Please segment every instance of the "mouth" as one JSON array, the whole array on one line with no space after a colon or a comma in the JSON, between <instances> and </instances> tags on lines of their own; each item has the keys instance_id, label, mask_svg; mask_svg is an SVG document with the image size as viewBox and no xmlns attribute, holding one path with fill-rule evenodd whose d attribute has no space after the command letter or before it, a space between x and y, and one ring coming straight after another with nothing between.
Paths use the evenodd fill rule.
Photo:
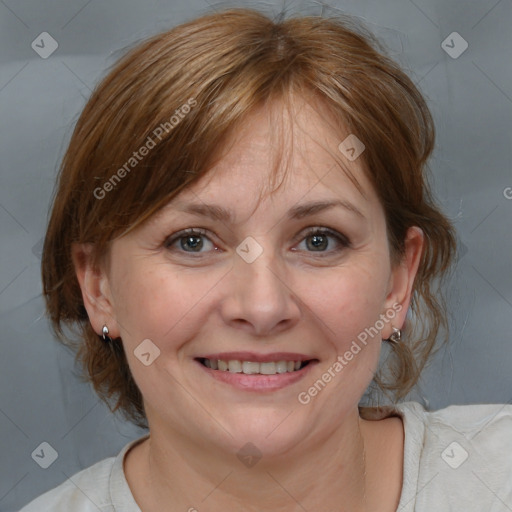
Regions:
<instances>
[{"instance_id":1,"label":"mouth","mask_svg":"<svg viewBox=\"0 0 512 512\"><path fill-rule=\"evenodd\" d=\"M197 361L207 368L217 371L236 373L242 373L246 375L272 375L288 373L299 371L315 360L281 360L277 361L261 362L246 360L233 359L229 360L204 358L196 358Z\"/></svg>"},{"instance_id":2,"label":"mouth","mask_svg":"<svg viewBox=\"0 0 512 512\"><path fill-rule=\"evenodd\" d=\"M234 353L211 354L195 358L197 365L210 377L221 383L227 384L240 390L257 392L276 391L299 381L304 378L319 361L301 354L279 353L265 355L245 352L232 352Z\"/></svg>"}]
</instances>

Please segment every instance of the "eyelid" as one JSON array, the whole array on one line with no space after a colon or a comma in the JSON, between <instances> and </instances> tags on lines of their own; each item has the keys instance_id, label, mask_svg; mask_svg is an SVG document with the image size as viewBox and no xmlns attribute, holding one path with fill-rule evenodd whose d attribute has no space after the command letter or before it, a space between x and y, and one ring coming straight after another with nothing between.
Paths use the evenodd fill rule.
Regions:
<instances>
[{"instance_id":1,"label":"eyelid","mask_svg":"<svg viewBox=\"0 0 512 512\"><path fill-rule=\"evenodd\" d=\"M336 239L339 244L344 248L348 248L352 247L350 239L344 234L326 226L313 225L304 228L294 237L293 242L295 244L314 234L318 233L329 236ZM219 250L212 238L209 234L209 230L202 228L185 228L169 236L165 239L163 244L165 248L169 248L181 238L188 236L197 235L207 238L215 247L215 251ZM330 251L318 251L318 254L326 254L335 253L341 249L335 249ZM198 253L183 251L183 253L192 255L195 254L199 255L204 253ZM313 254L317 251L306 251ZM293 252L297 250L292 248Z\"/></svg>"},{"instance_id":2,"label":"eyelid","mask_svg":"<svg viewBox=\"0 0 512 512\"><path fill-rule=\"evenodd\" d=\"M343 245L347 247L351 247L351 241L347 236L342 233L330 228L314 225L316 226L307 227L302 230L297 236L298 240L300 241L307 236L317 233L327 234L335 238Z\"/></svg>"},{"instance_id":3,"label":"eyelid","mask_svg":"<svg viewBox=\"0 0 512 512\"><path fill-rule=\"evenodd\" d=\"M199 235L209 239L213 243L209 235L209 231L203 228L185 228L174 233L166 237L163 243L164 247L169 247L173 245L177 241L181 238L186 236Z\"/></svg>"}]
</instances>

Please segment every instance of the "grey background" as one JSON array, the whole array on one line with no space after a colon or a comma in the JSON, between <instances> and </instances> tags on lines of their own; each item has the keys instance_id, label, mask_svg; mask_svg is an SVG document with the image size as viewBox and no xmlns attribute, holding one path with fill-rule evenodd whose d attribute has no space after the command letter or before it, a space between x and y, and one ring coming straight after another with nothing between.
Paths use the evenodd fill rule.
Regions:
<instances>
[{"instance_id":1,"label":"grey background","mask_svg":"<svg viewBox=\"0 0 512 512\"><path fill-rule=\"evenodd\" d=\"M248 6L279 12L281 2L242 2L220 3L191 0L181 4L175 1L97 0L4 0L0 2L0 114L2 133L0 140L0 230L2 238L0 253L0 434L0 511L14 511L86 466L118 452L129 441L144 433L112 415L86 384L77 379L72 355L52 339L44 314L40 280L40 252L55 175L77 117L93 87L127 45L220 6ZM449 289L453 331L450 346L434 359L417 390L409 397L436 409L455 404L512 402L512 341L510 332L512 312L511 234L512 204L511 195L512 117L512 1L422 0L355 0L334 2L331 6L363 18L371 29L380 36L427 96L437 124L438 144L431 164L437 196L446 213L456 224L462 254ZM40 58L30 46L33 40L45 30L57 40L60 47L47 59ZM30 456L43 440L51 444L60 456L48 469L41 469ZM444 51L440 43L455 30L470 44L467 50L455 60ZM285 3L290 12L329 14L330 9L318 3Z\"/></svg>"}]
</instances>

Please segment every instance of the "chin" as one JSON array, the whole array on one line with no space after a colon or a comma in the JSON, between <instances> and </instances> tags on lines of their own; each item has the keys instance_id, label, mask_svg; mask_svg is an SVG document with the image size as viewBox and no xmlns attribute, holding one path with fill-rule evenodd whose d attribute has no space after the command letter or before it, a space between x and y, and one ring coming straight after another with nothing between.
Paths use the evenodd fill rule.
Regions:
<instances>
[{"instance_id":1,"label":"chin","mask_svg":"<svg viewBox=\"0 0 512 512\"><path fill-rule=\"evenodd\" d=\"M226 434L225 439L229 446L229 450L238 455L245 450L261 452L260 456L280 456L297 446L304 438L305 432L301 425L298 415L290 414L290 410L274 410L264 411L261 407L253 410L244 409L243 419L239 417L230 421L226 417L223 424L233 437Z\"/></svg>"}]
</instances>

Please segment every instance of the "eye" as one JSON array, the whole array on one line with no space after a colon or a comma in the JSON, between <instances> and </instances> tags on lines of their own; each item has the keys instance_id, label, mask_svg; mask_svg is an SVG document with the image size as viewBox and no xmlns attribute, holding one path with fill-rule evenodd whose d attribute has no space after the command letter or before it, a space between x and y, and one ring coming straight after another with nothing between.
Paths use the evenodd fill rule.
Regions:
<instances>
[{"instance_id":1,"label":"eye","mask_svg":"<svg viewBox=\"0 0 512 512\"><path fill-rule=\"evenodd\" d=\"M350 247L350 242L347 237L337 232L327 228L321 228L315 227L308 230L302 240L304 241L308 252L324 252L335 253L339 252L345 248ZM334 243L333 243L329 240L334 240ZM334 249L330 247L334 245ZM331 251L326 249L331 248Z\"/></svg>"},{"instance_id":2,"label":"eye","mask_svg":"<svg viewBox=\"0 0 512 512\"><path fill-rule=\"evenodd\" d=\"M211 249L217 251L219 250L212 242L208 236L206 230L198 228L190 228L178 232L167 239L164 244L167 249L171 250L182 251L191 254L199 254L208 252L208 243ZM309 229L305 234L301 240L306 242L306 252L331 253L336 253L351 245L347 237L331 229L314 227ZM295 247L291 250L296 251Z\"/></svg>"},{"instance_id":3,"label":"eye","mask_svg":"<svg viewBox=\"0 0 512 512\"><path fill-rule=\"evenodd\" d=\"M173 249L174 244L178 246L174 249L190 253L195 253L208 252L201 249L208 246L208 243L216 250L217 249L206 235L206 231L201 229L192 228L190 229L184 230L177 233L164 242L167 249ZM205 244L205 241L209 242Z\"/></svg>"}]
</instances>

